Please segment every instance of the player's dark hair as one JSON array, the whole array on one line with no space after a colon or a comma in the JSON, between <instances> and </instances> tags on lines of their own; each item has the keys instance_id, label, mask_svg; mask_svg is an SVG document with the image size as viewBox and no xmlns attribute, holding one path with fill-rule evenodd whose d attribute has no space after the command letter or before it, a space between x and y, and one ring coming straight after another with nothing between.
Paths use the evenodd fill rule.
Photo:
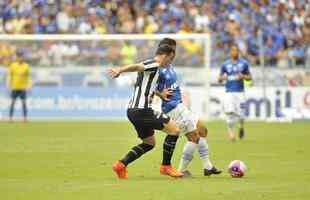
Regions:
<instances>
[{"instance_id":1,"label":"player's dark hair","mask_svg":"<svg viewBox=\"0 0 310 200\"><path fill-rule=\"evenodd\" d=\"M156 55L170 55L171 53L175 53L175 50L170 46L166 44L162 44L164 45L159 46L156 51Z\"/></svg>"},{"instance_id":2,"label":"player's dark hair","mask_svg":"<svg viewBox=\"0 0 310 200\"><path fill-rule=\"evenodd\" d=\"M24 55L24 50L20 49L17 49L16 51L16 55L19 57L23 57Z\"/></svg>"},{"instance_id":3,"label":"player's dark hair","mask_svg":"<svg viewBox=\"0 0 310 200\"><path fill-rule=\"evenodd\" d=\"M239 46L235 43L231 43L230 46L230 48L235 47L239 50Z\"/></svg>"},{"instance_id":4,"label":"player's dark hair","mask_svg":"<svg viewBox=\"0 0 310 200\"><path fill-rule=\"evenodd\" d=\"M169 38L166 38L162 39L159 43L158 47L162 46L163 45L176 46L176 41L173 39Z\"/></svg>"}]
</instances>

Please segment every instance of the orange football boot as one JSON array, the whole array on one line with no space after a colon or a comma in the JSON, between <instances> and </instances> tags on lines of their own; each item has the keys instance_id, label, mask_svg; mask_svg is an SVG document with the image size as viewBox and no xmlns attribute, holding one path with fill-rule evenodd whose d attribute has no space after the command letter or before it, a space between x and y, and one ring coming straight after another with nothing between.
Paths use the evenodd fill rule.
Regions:
<instances>
[{"instance_id":1,"label":"orange football boot","mask_svg":"<svg viewBox=\"0 0 310 200\"><path fill-rule=\"evenodd\" d=\"M112 168L113 170L117 175L119 179L128 179L128 175L126 167L121 161L117 161L113 164Z\"/></svg>"},{"instance_id":2,"label":"orange football boot","mask_svg":"<svg viewBox=\"0 0 310 200\"><path fill-rule=\"evenodd\" d=\"M160 174L165 175L167 175L173 177L182 177L183 175L183 173L182 172L178 172L175 167L174 167L170 165L160 165Z\"/></svg>"}]
</instances>

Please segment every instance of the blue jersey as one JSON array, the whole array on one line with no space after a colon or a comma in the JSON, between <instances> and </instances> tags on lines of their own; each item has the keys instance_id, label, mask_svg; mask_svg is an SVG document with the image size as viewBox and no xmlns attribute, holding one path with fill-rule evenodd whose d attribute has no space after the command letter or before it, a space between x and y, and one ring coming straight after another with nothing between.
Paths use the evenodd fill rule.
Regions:
<instances>
[{"instance_id":1,"label":"blue jersey","mask_svg":"<svg viewBox=\"0 0 310 200\"><path fill-rule=\"evenodd\" d=\"M170 99L167 101L163 100L161 105L162 109L163 112L166 113L170 111L176 107L179 103L182 103L181 91L179 86L177 83L177 75L172 66L172 65L167 66L169 67L162 68L160 69L159 74L157 89L157 90L161 92L165 89L168 88L172 89L172 96L168 97Z\"/></svg>"},{"instance_id":2,"label":"blue jersey","mask_svg":"<svg viewBox=\"0 0 310 200\"><path fill-rule=\"evenodd\" d=\"M223 65L221 66L221 70L220 74L222 75L226 73L228 77L228 78L225 84L226 92L243 92L244 90L244 85L243 80L238 80L236 79L238 74L240 73L246 75L250 74L248 62L246 60L242 59L238 59L236 63L233 63L233 61L229 59L230 60L225 61Z\"/></svg>"}]
</instances>

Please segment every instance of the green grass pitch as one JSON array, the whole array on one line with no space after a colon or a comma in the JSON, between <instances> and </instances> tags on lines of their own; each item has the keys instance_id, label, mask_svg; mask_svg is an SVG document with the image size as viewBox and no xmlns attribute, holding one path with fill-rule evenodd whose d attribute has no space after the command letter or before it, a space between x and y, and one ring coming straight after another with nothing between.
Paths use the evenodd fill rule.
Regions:
<instances>
[{"instance_id":1,"label":"green grass pitch","mask_svg":"<svg viewBox=\"0 0 310 200\"><path fill-rule=\"evenodd\" d=\"M195 178L185 179L176 179L159 175L159 166L161 161L163 133L157 133L157 147L152 151L133 164L129 166L129 180L118 180L110 168L114 161L121 158L131 147L139 142L131 125L125 122L31 122L26 124L20 123L0 123L0 200L7 200L83 200L199 200L203 199L230 200L306 200L310 199L310 122L282 123L246 123L246 139L233 144L228 141L224 122L213 122L208 124L209 130L209 147L213 163L225 172L219 176L203 177L198 153L189 167ZM231 178L226 171L230 160L239 159L244 161L249 169L244 178ZM185 138L181 138L178 143L173 160L174 165L178 164Z\"/></svg>"}]
</instances>

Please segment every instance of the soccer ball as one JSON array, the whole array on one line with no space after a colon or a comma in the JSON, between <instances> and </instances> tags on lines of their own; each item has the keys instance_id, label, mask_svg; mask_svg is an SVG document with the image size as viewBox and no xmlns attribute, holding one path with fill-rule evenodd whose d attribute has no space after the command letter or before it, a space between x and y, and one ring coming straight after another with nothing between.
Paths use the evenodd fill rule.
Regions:
<instances>
[{"instance_id":1,"label":"soccer ball","mask_svg":"<svg viewBox=\"0 0 310 200\"><path fill-rule=\"evenodd\" d=\"M247 170L247 168L243 161L238 160L234 160L232 161L231 161L228 167L228 171L231 176L234 177L240 177L244 176L244 175Z\"/></svg>"}]
</instances>

